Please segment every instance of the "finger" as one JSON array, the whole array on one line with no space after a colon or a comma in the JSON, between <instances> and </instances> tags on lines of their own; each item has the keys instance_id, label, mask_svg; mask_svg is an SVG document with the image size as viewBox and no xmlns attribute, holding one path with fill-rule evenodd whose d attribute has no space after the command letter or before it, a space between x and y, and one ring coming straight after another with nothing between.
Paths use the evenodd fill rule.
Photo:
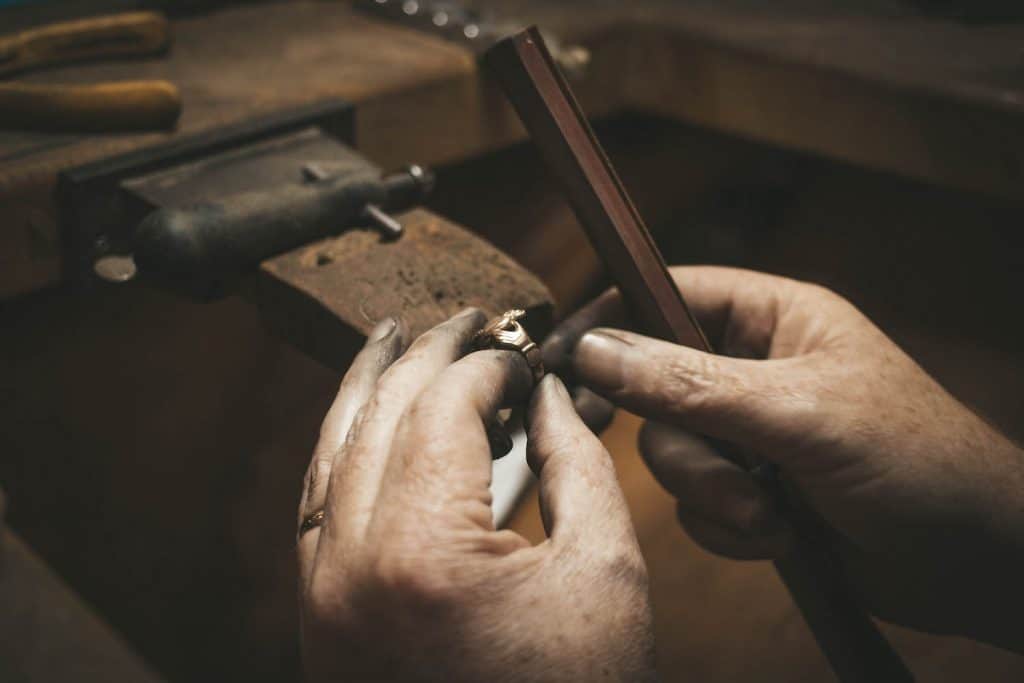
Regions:
<instances>
[{"instance_id":1,"label":"finger","mask_svg":"<svg viewBox=\"0 0 1024 683\"><path fill-rule=\"evenodd\" d=\"M726 440L747 448L754 448L770 457L775 447L790 444L793 435L814 433L821 418L814 399L813 390L816 375L799 359L756 361L718 356L624 331L599 328L584 335L573 354L573 364L578 381L616 404L647 418L678 425L689 431Z\"/></svg>"},{"instance_id":2,"label":"finger","mask_svg":"<svg viewBox=\"0 0 1024 683\"><path fill-rule=\"evenodd\" d=\"M716 350L730 356L762 358L778 354L778 349L773 349L773 334L780 328L779 319L785 309L783 304L801 284L782 277L742 269L708 266L686 266L672 268L671 273L686 301L691 312L699 322Z\"/></svg>"},{"instance_id":3,"label":"finger","mask_svg":"<svg viewBox=\"0 0 1024 683\"><path fill-rule=\"evenodd\" d=\"M780 558L788 552L792 543L792 536L790 532L784 531L771 535L748 536L710 521L680 504L677 508L677 515L681 525L690 537L700 546L712 553L736 560L758 560Z\"/></svg>"},{"instance_id":4,"label":"finger","mask_svg":"<svg viewBox=\"0 0 1024 683\"><path fill-rule=\"evenodd\" d=\"M556 376L548 375L534 393L528 412L528 462L538 477L541 511L546 531L554 544L590 550L605 549L614 552L636 547L636 540L628 509L609 454L602 444L580 419L562 382Z\"/></svg>"},{"instance_id":5,"label":"finger","mask_svg":"<svg viewBox=\"0 0 1024 683\"><path fill-rule=\"evenodd\" d=\"M404 352L409 343L407 325L393 318L388 318L376 326L369 335L366 346L354 360L342 383L337 396L325 418L321 431L318 445L335 452L341 447L358 412L372 395L381 376Z\"/></svg>"},{"instance_id":6,"label":"finger","mask_svg":"<svg viewBox=\"0 0 1024 683\"><path fill-rule=\"evenodd\" d=\"M692 312L720 352L733 356L762 358L769 355L786 356L798 340L773 339L773 334L779 327L778 320L787 314L800 313L801 308L783 305L804 290L822 291L809 285L780 277L741 269L707 266L681 266L671 268L670 272ZM583 334L596 327L631 327L627 311L617 290L607 291L558 325L542 345L545 366L572 382L570 356L576 344Z\"/></svg>"},{"instance_id":7,"label":"finger","mask_svg":"<svg viewBox=\"0 0 1024 683\"><path fill-rule=\"evenodd\" d=\"M491 476L491 451L486 426L502 407L524 402L533 386L532 374L523 354L513 351L481 351L470 355L450 365L409 407L396 435L391 459L382 486L378 509L380 528L394 534L394 523L450 529L471 527L491 531L493 526L489 488Z\"/></svg>"},{"instance_id":8,"label":"finger","mask_svg":"<svg viewBox=\"0 0 1024 683\"><path fill-rule=\"evenodd\" d=\"M785 525L771 498L757 483L749 473L716 452L706 440L665 424L649 421L642 426L639 439L640 452L657 480L667 490L685 507L707 520L746 536L771 535L778 533Z\"/></svg>"},{"instance_id":9,"label":"finger","mask_svg":"<svg viewBox=\"0 0 1024 683\"><path fill-rule=\"evenodd\" d=\"M407 329L402 322L393 318L388 318L377 325L368 336L366 344L353 361L342 382L335 399L322 424L319 439L306 474L299 509L297 550L300 576L304 584L308 579L313 565L321 529L316 527L303 531L303 521L324 509L330 474L342 453L342 445L358 412L369 399L380 376L403 352L407 344Z\"/></svg>"},{"instance_id":10,"label":"finger","mask_svg":"<svg viewBox=\"0 0 1024 683\"><path fill-rule=\"evenodd\" d=\"M618 291L613 289L605 292L560 323L545 340L542 345L543 361L545 368L558 374L571 383L571 377L566 377L565 373L571 372L570 355L580 337L591 328L603 326L622 326L626 322L627 316Z\"/></svg>"},{"instance_id":11,"label":"finger","mask_svg":"<svg viewBox=\"0 0 1024 683\"><path fill-rule=\"evenodd\" d=\"M841 330L851 323L858 327L863 324L863 317L847 302L823 287L778 276L740 269L708 266L672 267L672 275L682 291L691 311L701 324L716 351L732 357L753 358L786 358L802 354L842 337Z\"/></svg>"},{"instance_id":12,"label":"finger","mask_svg":"<svg viewBox=\"0 0 1024 683\"><path fill-rule=\"evenodd\" d=\"M330 473L356 415L371 396L381 375L401 356L407 344L407 330L404 324L394 318L387 318L379 323L368 336L365 346L355 358L345 375L336 396L322 424L319 439L306 474L305 483L299 509L299 522L323 507ZM308 534L317 535L312 531Z\"/></svg>"},{"instance_id":13,"label":"finger","mask_svg":"<svg viewBox=\"0 0 1024 683\"><path fill-rule=\"evenodd\" d=\"M571 382L571 368L570 355L578 340L584 333L593 327L624 323L627 317L617 290L608 290L562 322L547 338L542 345L544 367ZM614 406L605 399L584 387L573 386L572 394L578 414L594 433L599 434L607 427L614 415Z\"/></svg>"},{"instance_id":14,"label":"finger","mask_svg":"<svg viewBox=\"0 0 1024 683\"><path fill-rule=\"evenodd\" d=\"M615 406L609 401L585 387L577 387L571 392L576 410L582 420L593 433L599 434L607 428L614 416Z\"/></svg>"},{"instance_id":15,"label":"finger","mask_svg":"<svg viewBox=\"0 0 1024 683\"><path fill-rule=\"evenodd\" d=\"M386 371L377 383L376 391L363 408L344 446L344 456L331 473L325 506L326 516L321 532L319 552L335 553L360 542L368 525L386 468L393 438L401 418L409 405L446 368L469 350L473 336L487 320L479 309L469 309L425 333L413 342L405 354Z\"/></svg>"}]
</instances>

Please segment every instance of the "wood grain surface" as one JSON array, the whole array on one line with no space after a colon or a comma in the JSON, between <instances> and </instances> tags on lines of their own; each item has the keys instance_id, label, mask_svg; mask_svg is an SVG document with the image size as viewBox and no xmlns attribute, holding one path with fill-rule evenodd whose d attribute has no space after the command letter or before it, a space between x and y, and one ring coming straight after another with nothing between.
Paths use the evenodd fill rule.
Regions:
<instances>
[{"instance_id":1,"label":"wood grain surface","mask_svg":"<svg viewBox=\"0 0 1024 683\"><path fill-rule=\"evenodd\" d=\"M414 210L398 216L406 231L401 239L383 243L375 230L354 230L264 262L257 287L251 296L276 333L322 363L343 372L363 336L379 321L388 315L400 315L414 337L467 307L480 307L493 317L514 307L528 312L524 322L538 339L550 331L554 305L550 294L541 281L503 253L469 231L424 210Z\"/></svg>"},{"instance_id":2,"label":"wood grain surface","mask_svg":"<svg viewBox=\"0 0 1024 683\"><path fill-rule=\"evenodd\" d=\"M645 111L940 184L1017 198L1024 162L1024 78L1019 67L1020 25L963 24L920 14L903 3L881 0L871 3L785 1L768 7L750 0L601 2L515 0L480 4L525 21L535 21L587 46L594 57L585 77L574 86L589 117L627 110ZM176 44L163 59L67 67L26 77L30 83L88 82L100 80L167 79L180 86L185 106L178 133L195 132L323 98L346 97L359 105L358 138L361 151L385 168L406 162L439 163L469 158L521 139L522 129L496 93L478 78L472 55L450 44L354 13L344 2L301 2L230 8L174 22ZM57 170L164 140L166 135L71 136L0 132L0 297L9 297L57 281L60 246L49 193ZM29 197L40 189L44 200Z\"/></svg>"}]
</instances>

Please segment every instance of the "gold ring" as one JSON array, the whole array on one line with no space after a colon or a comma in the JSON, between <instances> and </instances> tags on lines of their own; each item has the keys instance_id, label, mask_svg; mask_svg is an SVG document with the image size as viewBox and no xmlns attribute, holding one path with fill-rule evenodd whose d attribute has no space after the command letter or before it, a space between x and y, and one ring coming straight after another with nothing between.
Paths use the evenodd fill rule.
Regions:
<instances>
[{"instance_id":1,"label":"gold ring","mask_svg":"<svg viewBox=\"0 0 1024 683\"><path fill-rule=\"evenodd\" d=\"M325 518L325 513L323 509L321 509L314 512L302 520L298 534L299 539L309 531L322 525Z\"/></svg>"},{"instance_id":2,"label":"gold ring","mask_svg":"<svg viewBox=\"0 0 1024 683\"><path fill-rule=\"evenodd\" d=\"M535 384L540 382L545 373L541 349L530 337L519 321L526 313L521 309L512 309L488 322L475 336L474 342L477 349L501 349L518 351L524 356L532 373Z\"/></svg>"}]
</instances>

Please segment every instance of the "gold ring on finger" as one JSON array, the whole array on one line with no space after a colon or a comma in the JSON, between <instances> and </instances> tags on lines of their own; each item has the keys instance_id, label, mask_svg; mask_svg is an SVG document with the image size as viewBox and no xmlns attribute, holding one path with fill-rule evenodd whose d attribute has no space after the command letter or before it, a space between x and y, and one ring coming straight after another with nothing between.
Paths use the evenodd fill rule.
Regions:
<instances>
[{"instance_id":1,"label":"gold ring on finger","mask_svg":"<svg viewBox=\"0 0 1024 683\"><path fill-rule=\"evenodd\" d=\"M477 349L500 349L517 351L523 355L531 371L535 384L540 382L545 373L541 349L531 338L519 321L525 314L524 310L512 309L489 321L474 337L474 344Z\"/></svg>"}]
</instances>

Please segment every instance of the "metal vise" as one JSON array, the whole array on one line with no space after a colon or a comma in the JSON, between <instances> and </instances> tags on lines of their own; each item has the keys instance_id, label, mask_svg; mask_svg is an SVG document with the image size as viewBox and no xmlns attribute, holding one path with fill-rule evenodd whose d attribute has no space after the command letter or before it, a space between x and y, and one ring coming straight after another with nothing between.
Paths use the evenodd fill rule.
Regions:
<instances>
[{"instance_id":1,"label":"metal vise","mask_svg":"<svg viewBox=\"0 0 1024 683\"><path fill-rule=\"evenodd\" d=\"M351 140L351 111L345 103L333 103L242 126L219 130L152 149L73 170L61 176L60 189L70 252L67 256L72 280L122 282L138 278L198 300L211 300L231 292L231 285L265 259L351 228L366 227L377 229L385 239L397 239L403 227L389 214L417 206L428 195L434 185L433 173L415 164L389 176L343 143Z\"/></svg>"}]
</instances>

